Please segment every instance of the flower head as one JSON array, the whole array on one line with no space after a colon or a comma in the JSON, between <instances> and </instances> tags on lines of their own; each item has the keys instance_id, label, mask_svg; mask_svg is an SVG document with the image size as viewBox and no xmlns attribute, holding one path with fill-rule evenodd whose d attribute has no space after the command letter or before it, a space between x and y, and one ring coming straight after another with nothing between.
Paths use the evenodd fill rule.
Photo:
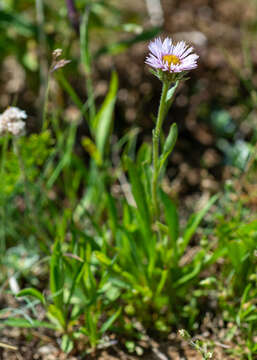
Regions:
<instances>
[{"instance_id":1,"label":"flower head","mask_svg":"<svg viewBox=\"0 0 257 360\"><path fill-rule=\"evenodd\" d=\"M63 50L58 48L59 49L55 49L52 53L52 62L50 70L50 72L53 72L65 66L71 62L71 60L61 59L58 58L62 55Z\"/></svg>"},{"instance_id":2,"label":"flower head","mask_svg":"<svg viewBox=\"0 0 257 360\"><path fill-rule=\"evenodd\" d=\"M197 54L193 53L193 47L189 47L184 41L181 41L176 44L171 43L173 39L167 38L162 42L161 38L157 38L149 44L150 55L146 59L145 63L152 67L154 69L163 71L168 73L175 74L186 72L193 69L197 68L197 60L199 57Z\"/></svg>"},{"instance_id":3,"label":"flower head","mask_svg":"<svg viewBox=\"0 0 257 360\"><path fill-rule=\"evenodd\" d=\"M0 116L0 135L4 134L5 133L10 133L16 136L23 134L23 133L25 129L25 123L23 120L27 118L27 116L26 112L16 107L10 107L4 111Z\"/></svg>"}]
</instances>

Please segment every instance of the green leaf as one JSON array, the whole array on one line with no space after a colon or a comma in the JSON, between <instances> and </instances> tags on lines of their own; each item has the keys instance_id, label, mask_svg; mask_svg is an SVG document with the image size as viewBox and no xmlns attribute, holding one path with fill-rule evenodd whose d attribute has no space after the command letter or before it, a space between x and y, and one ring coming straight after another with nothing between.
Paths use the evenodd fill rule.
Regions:
<instances>
[{"instance_id":1,"label":"green leaf","mask_svg":"<svg viewBox=\"0 0 257 360\"><path fill-rule=\"evenodd\" d=\"M16 295L17 297L30 296L37 298L41 303L45 305L46 301L44 295L40 293L37 289L31 288L27 288L22 290Z\"/></svg>"},{"instance_id":2,"label":"green leaf","mask_svg":"<svg viewBox=\"0 0 257 360\"><path fill-rule=\"evenodd\" d=\"M137 153L136 159L136 163L138 167L140 167L144 164L146 164L149 166L150 163L151 165L152 152L152 148L150 144L148 143L143 143L140 147Z\"/></svg>"},{"instance_id":3,"label":"green leaf","mask_svg":"<svg viewBox=\"0 0 257 360\"><path fill-rule=\"evenodd\" d=\"M10 318L2 322L4 325L13 327L30 328L36 328L40 327L52 329L56 330L56 326L53 324L46 322L35 320L29 320L22 318Z\"/></svg>"},{"instance_id":4,"label":"green leaf","mask_svg":"<svg viewBox=\"0 0 257 360\"><path fill-rule=\"evenodd\" d=\"M189 220L185 230L184 233L181 245L179 251L181 256L183 254L189 242L195 233L201 221L205 215L216 201L217 201L218 197L218 195L214 195L208 202L202 210L195 214L193 214Z\"/></svg>"},{"instance_id":5,"label":"green leaf","mask_svg":"<svg viewBox=\"0 0 257 360\"><path fill-rule=\"evenodd\" d=\"M166 270L163 270L161 274L161 278L156 291L156 295L159 295L162 291L165 284L167 280L168 274L168 270L164 269Z\"/></svg>"},{"instance_id":6,"label":"green leaf","mask_svg":"<svg viewBox=\"0 0 257 360\"><path fill-rule=\"evenodd\" d=\"M97 258L100 262L106 266L108 266L108 267L112 265L113 264L113 260L112 260L105 255L105 254L100 251L96 251L94 252Z\"/></svg>"},{"instance_id":7,"label":"green leaf","mask_svg":"<svg viewBox=\"0 0 257 360\"><path fill-rule=\"evenodd\" d=\"M68 298L65 305L67 310L69 306L72 299L72 297L76 288L78 288L78 284L83 275L85 271L85 263L84 265L83 263L79 265L75 274L74 275L69 291L68 296Z\"/></svg>"},{"instance_id":8,"label":"green leaf","mask_svg":"<svg viewBox=\"0 0 257 360\"><path fill-rule=\"evenodd\" d=\"M247 302L248 296L249 293L252 287L252 284L248 284L245 288L241 299L241 307L243 307L243 305Z\"/></svg>"},{"instance_id":9,"label":"green leaf","mask_svg":"<svg viewBox=\"0 0 257 360\"><path fill-rule=\"evenodd\" d=\"M167 95L165 101L167 103L168 103L172 100L174 95L179 83L179 81L176 81L175 85L173 86L168 90Z\"/></svg>"},{"instance_id":10,"label":"green leaf","mask_svg":"<svg viewBox=\"0 0 257 360\"><path fill-rule=\"evenodd\" d=\"M244 260L245 256L247 252L247 249L244 243L240 241L233 241L229 243L228 244L228 256L235 270L239 272L242 268L242 264Z\"/></svg>"},{"instance_id":11,"label":"green leaf","mask_svg":"<svg viewBox=\"0 0 257 360\"><path fill-rule=\"evenodd\" d=\"M96 136L96 145L103 159L107 141L110 135L113 122L113 116L114 106L116 101L116 97L118 88L118 78L117 74L114 70L112 73L109 91L108 92L102 105L99 111L96 115L93 121L93 126Z\"/></svg>"},{"instance_id":12,"label":"green leaf","mask_svg":"<svg viewBox=\"0 0 257 360\"><path fill-rule=\"evenodd\" d=\"M31 23L24 17L23 16L13 12L7 12L3 10L0 10L0 30L1 28L5 30L7 26L8 27L15 29L19 34L24 36L29 37L33 36L36 37L36 26L35 26Z\"/></svg>"},{"instance_id":13,"label":"green leaf","mask_svg":"<svg viewBox=\"0 0 257 360\"><path fill-rule=\"evenodd\" d=\"M179 286L183 285L191 280L197 276L201 270L202 265L201 262L199 262L195 265L194 269L192 269L183 276L176 282L173 284L174 288L181 287Z\"/></svg>"},{"instance_id":14,"label":"green leaf","mask_svg":"<svg viewBox=\"0 0 257 360\"><path fill-rule=\"evenodd\" d=\"M87 106L87 101L84 105L83 103L79 97L74 89L64 76L63 71L57 71L56 73L55 71L55 76L58 80L61 86L68 94L73 102L78 108L88 121L88 115L86 110Z\"/></svg>"},{"instance_id":15,"label":"green leaf","mask_svg":"<svg viewBox=\"0 0 257 360\"><path fill-rule=\"evenodd\" d=\"M70 337L66 334L65 335L64 334L62 338L61 347L62 351L64 351L66 353L70 353L74 346L74 344Z\"/></svg>"},{"instance_id":16,"label":"green leaf","mask_svg":"<svg viewBox=\"0 0 257 360\"><path fill-rule=\"evenodd\" d=\"M50 261L50 288L54 303L55 304L57 308L62 309L63 305L63 293L64 279L64 275L62 263L62 257L60 243L58 239L57 239L54 245L53 250Z\"/></svg>"},{"instance_id":17,"label":"green leaf","mask_svg":"<svg viewBox=\"0 0 257 360\"><path fill-rule=\"evenodd\" d=\"M172 104L173 104L175 92L179 84L179 80L177 80L175 84L168 90L167 95L165 101L165 115L163 116L166 116Z\"/></svg>"},{"instance_id":18,"label":"green leaf","mask_svg":"<svg viewBox=\"0 0 257 360\"><path fill-rule=\"evenodd\" d=\"M68 131L66 142L63 147L65 152L63 153L59 162L55 168L53 172L49 178L46 185L49 188L51 188L60 175L61 173L64 169L66 167L70 164L72 157L73 146L74 146L76 136L77 126L76 124L72 123L69 128Z\"/></svg>"},{"instance_id":19,"label":"green leaf","mask_svg":"<svg viewBox=\"0 0 257 360\"><path fill-rule=\"evenodd\" d=\"M114 322L119 316L121 312L122 308L120 307L105 323L101 326L100 333L103 334L111 327Z\"/></svg>"},{"instance_id":20,"label":"green leaf","mask_svg":"<svg viewBox=\"0 0 257 360\"><path fill-rule=\"evenodd\" d=\"M80 28L80 41L81 59L83 64L85 68L86 75L90 74L91 66L91 59L89 45L89 27L90 9L91 8L87 7L83 15Z\"/></svg>"},{"instance_id":21,"label":"green leaf","mask_svg":"<svg viewBox=\"0 0 257 360\"><path fill-rule=\"evenodd\" d=\"M85 149L89 154L95 161L98 166L101 166L103 162L102 159L101 155L96 146L94 142L88 137L84 137L82 140L82 144Z\"/></svg>"},{"instance_id":22,"label":"green leaf","mask_svg":"<svg viewBox=\"0 0 257 360\"><path fill-rule=\"evenodd\" d=\"M107 198L107 206L108 210L110 227L113 233L113 235L115 235L118 227L118 215L114 199L111 194L107 192L106 194Z\"/></svg>"},{"instance_id":23,"label":"green leaf","mask_svg":"<svg viewBox=\"0 0 257 360\"><path fill-rule=\"evenodd\" d=\"M124 279L136 289L140 292L144 292L146 290L138 284L138 279L134 277L135 276L128 272L123 270L116 262L115 264L115 259L111 259L101 252L97 251L94 252L94 253L99 262L105 266L108 267L108 271L112 271L116 274L117 274Z\"/></svg>"},{"instance_id":24,"label":"green leaf","mask_svg":"<svg viewBox=\"0 0 257 360\"><path fill-rule=\"evenodd\" d=\"M93 251L94 250L100 250L100 248L99 244L98 244L93 236L92 237L87 234L76 227L72 224L71 225L71 229L73 233L82 238L85 243L85 244L89 243Z\"/></svg>"},{"instance_id":25,"label":"green leaf","mask_svg":"<svg viewBox=\"0 0 257 360\"><path fill-rule=\"evenodd\" d=\"M99 315L97 312L92 313L88 307L85 312L86 327L86 331L88 334L89 339L91 347L95 347L98 341L97 323Z\"/></svg>"},{"instance_id":26,"label":"green leaf","mask_svg":"<svg viewBox=\"0 0 257 360\"><path fill-rule=\"evenodd\" d=\"M164 206L164 213L166 222L168 226L169 235L171 239L173 247L175 258L177 258L177 241L179 233L179 219L177 211L176 206L169 197L166 193L161 190L160 194L161 196L161 200Z\"/></svg>"},{"instance_id":27,"label":"green leaf","mask_svg":"<svg viewBox=\"0 0 257 360\"><path fill-rule=\"evenodd\" d=\"M139 211L141 217L145 225L145 226L150 228L150 218L149 211L147 205L146 198L143 185L142 185L138 171L136 166L132 160L128 157L125 157L125 163L128 169L129 175L130 180L132 188L132 192Z\"/></svg>"},{"instance_id":28,"label":"green leaf","mask_svg":"<svg viewBox=\"0 0 257 360\"><path fill-rule=\"evenodd\" d=\"M55 323L57 327L61 329L65 329L65 320L64 315L60 309L56 306L52 304L50 306L49 304L47 315L51 321Z\"/></svg>"},{"instance_id":29,"label":"green leaf","mask_svg":"<svg viewBox=\"0 0 257 360\"><path fill-rule=\"evenodd\" d=\"M168 136L165 141L162 154L161 155L159 162L159 171L161 170L166 160L172 151L175 145L177 140L178 132L176 123L175 123L171 125Z\"/></svg>"}]
</instances>

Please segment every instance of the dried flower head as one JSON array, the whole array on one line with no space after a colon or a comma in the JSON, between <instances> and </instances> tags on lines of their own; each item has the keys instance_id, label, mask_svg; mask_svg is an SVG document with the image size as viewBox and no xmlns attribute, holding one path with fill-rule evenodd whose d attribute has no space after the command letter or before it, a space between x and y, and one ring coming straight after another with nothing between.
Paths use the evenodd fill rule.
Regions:
<instances>
[{"instance_id":1,"label":"dried flower head","mask_svg":"<svg viewBox=\"0 0 257 360\"><path fill-rule=\"evenodd\" d=\"M63 50L58 48L54 50L52 54L54 60L55 60L62 55Z\"/></svg>"},{"instance_id":2,"label":"dried flower head","mask_svg":"<svg viewBox=\"0 0 257 360\"><path fill-rule=\"evenodd\" d=\"M50 72L53 72L59 69L63 67L72 61L69 60L63 59L58 59L62 54L63 50L61 49L55 49L52 54L52 62L50 70Z\"/></svg>"},{"instance_id":3,"label":"dried flower head","mask_svg":"<svg viewBox=\"0 0 257 360\"><path fill-rule=\"evenodd\" d=\"M62 59L58 61L53 64L52 63L51 72L53 72L65 66L72 61L68 60Z\"/></svg>"},{"instance_id":4,"label":"dried flower head","mask_svg":"<svg viewBox=\"0 0 257 360\"><path fill-rule=\"evenodd\" d=\"M25 129L25 123L23 120L27 118L27 116L26 112L16 107L10 107L4 111L0 116L0 135L7 133L9 133L16 136L21 135L24 133Z\"/></svg>"},{"instance_id":5,"label":"dried flower head","mask_svg":"<svg viewBox=\"0 0 257 360\"><path fill-rule=\"evenodd\" d=\"M154 69L158 71L165 72L169 74L175 74L184 73L193 69L197 68L197 60L199 57L197 54L193 53L193 47L189 47L184 41L181 41L176 44L171 43L173 39L167 38L162 42L161 38L157 38L151 42L150 41L149 47L150 53L145 62Z\"/></svg>"}]
</instances>

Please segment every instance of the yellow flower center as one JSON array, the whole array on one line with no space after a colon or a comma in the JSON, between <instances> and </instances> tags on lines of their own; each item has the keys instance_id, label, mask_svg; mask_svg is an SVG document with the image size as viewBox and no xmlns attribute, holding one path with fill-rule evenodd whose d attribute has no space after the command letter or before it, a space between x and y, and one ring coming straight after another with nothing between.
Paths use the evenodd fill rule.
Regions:
<instances>
[{"instance_id":1,"label":"yellow flower center","mask_svg":"<svg viewBox=\"0 0 257 360\"><path fill-rule=\"evenodd\" d=\"M175 55L164 55L162 58L162 60L166 63L168 63L169 67L172 65L179 65L181 62L179 58Z\"/></svg>"}]
</instances>

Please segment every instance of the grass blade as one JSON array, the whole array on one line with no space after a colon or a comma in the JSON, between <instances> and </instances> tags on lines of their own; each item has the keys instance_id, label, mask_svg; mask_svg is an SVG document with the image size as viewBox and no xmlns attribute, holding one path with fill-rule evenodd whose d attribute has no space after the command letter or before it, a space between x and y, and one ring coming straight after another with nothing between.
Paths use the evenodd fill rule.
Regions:
<instances>
[{"instance_id":1,"label":"grass blade","mask_svg":"<svg viewBox=\"0 0 257 360\"><path fill-rule=\"evenodd\" d=\"M216 201L217 201L218 197L218 195L214 195L208 202L202 210L192 216L189 220L186 228L184 233L182 243L179 250L181 256L183 254L189 242L195 233L197 229L198 226L205 215Z\"/></svg>"},{"instance_id":2,"label":"grass blade","mask_svg":"<svg viewBox=\"0 0 257 360\"><path fill-rule=\"evenodd\" d=\"M102 157L103 158L108 138L109 138L111 131L113 120L113 116L114 106L116 101L116 97L118 88L118 77L116 72L113 72L111 78L110 86L109 90L101 107L101 108L94 119L93 125L96 135L96 145Z\"/></svg>"}]
</instances>

